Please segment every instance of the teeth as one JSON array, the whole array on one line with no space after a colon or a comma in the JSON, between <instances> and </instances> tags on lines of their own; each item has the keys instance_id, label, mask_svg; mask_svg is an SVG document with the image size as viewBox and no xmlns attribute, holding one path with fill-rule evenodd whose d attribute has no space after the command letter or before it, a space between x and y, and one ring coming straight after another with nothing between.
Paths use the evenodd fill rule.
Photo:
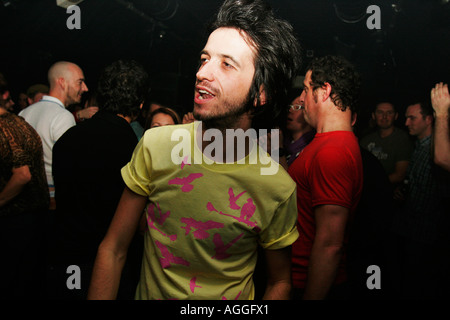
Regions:
<instances>
[{"instance_id":1,"label":"teeth","mask_svg":"<svg viewBox=\"0 0 450 320\"><path fill-rule=\"evenodd\" d=\"M212 95L210 93L204 90L199 90L199 93L203 94Z\"/></svg>"}]
</instances>

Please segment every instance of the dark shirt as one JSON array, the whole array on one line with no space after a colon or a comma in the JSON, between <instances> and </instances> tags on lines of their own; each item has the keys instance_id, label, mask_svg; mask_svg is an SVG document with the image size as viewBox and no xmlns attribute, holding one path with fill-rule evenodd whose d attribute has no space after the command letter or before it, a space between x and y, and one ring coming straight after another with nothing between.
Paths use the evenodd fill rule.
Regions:
<instances>
[{"instance_id":1,"label":"dark shirt","mask_svg":"<svg viewBox=\"0 0 450 320\"><path fill-rule=\"evenodd\" d=\"M111 221L125 186L121 176L120 170L131 159L132 153L137 143L137 138L129 123L119 116L105 112L99 111L89 120L82 122L71 128L57 141L53 149L53 172L56 192L55 196L57 207L54 244L58 259L68 258L73 259L94 260L98 246L104 237Z\"/></svg>"},{"instance_id":2,"label":"dark shirt","mask_svg":"<svg viewBox=\"0 0 450 320\"><path fill-rule=\"evenodd\" d=\"M311 142L314 137L316 133L315 129L312 130L304 134L298 139L294 141L292 141L288 138L285 139L284 143L286 150L286 158L288 166L290 166L298 156L305 147Z\"/></svg>"},{"instance_id":3,"label":"dark shirt","mask_svg":"<svg viewBox=\"0 0 450 320\"><path fill-rule=\"evenodd\" d=\"M406 175L408 183L404 210L400 211L399 218L396 222L396 229L402 235L426 243L432 243L437 239L439 226L443 218L443 214L448 214L445 204L450 194L449 174L442 169L435 165L432 156L432 136L427 137L416 141L415 148Z\"/></svg>"},{"instance_id":4,"label":"dark shirt","mask_svg":"<svg viewBox=\"0 0 450 320\"><path fill-rule=\"evenodd\" d=\"M0 208L0 216L7 216L44 210L48 209L49 203L49 196L44 166L42 142L38 134L23 118L10 113L6 113L0 116L0 190L3 190L12 175L12 169L24 166L28 166L31 174L31 180L15 198Z\"/></svg>"}]
</instances>

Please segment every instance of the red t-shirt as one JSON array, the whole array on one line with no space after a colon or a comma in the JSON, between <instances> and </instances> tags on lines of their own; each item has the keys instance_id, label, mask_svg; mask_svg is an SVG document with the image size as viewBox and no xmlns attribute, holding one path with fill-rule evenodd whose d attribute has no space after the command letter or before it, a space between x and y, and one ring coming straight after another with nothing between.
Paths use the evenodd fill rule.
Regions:
<instances>
[{"instance_id":1,"label":"red t-shirt","mask_svg":"<svg viewBox=\"0 0 450 320\"><path fill-rule=\"evenodd\" d=\"M293 245L292 266L293 283L295 288L304 288L307 276L309 259L315 235L315 226L314 207L321 205L338 205L348 208L350 213L350 219L357 206L361 194L363 180L361 155L357 139L353 133L348 131L334 131L325 133L317 133L314 139L303 151L289 168L289 173L297 185L298 228L300 236ZM345 265L345 252L339 267L335 284L341 283L346 280Z\"/></svg>"}]
</instances>

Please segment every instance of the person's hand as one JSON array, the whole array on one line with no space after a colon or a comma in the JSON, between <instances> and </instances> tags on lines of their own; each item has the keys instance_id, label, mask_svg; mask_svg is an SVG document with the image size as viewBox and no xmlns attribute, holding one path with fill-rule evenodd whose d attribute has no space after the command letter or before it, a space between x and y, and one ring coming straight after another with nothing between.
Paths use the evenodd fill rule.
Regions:
<instances>
[{"instance_id":1,"label":"person's hand","mask_svg":"<svg viewBox=\"0 0 450 320\"><path fill-rule=\"evenodd\" d=\"M183 117L182 123L185 124L190 123L195 121L194 117L192 112L188 112L190 113L186 113Z\"/></svg>"},{"instance_id":2,"label":"person's hand","mask_svg":"<svg viewBox=\"0 0 450 320\"><path fill-rule=\"evenodd\" d=\"M95 106L91 106L93 107L88 107L79 111L78 112L78 117L80 120L89 119L96 113L98 112L99 108Z\"/></svg>"},{"instance_id":3,"label":"person's hand","mask_svg":"<svg viewBox=\"0 0 450 320\"><path fill-rule=\"evenodd\" d=\"M447 115L448 111L450 107L450 96L448 86L449 85L441 83L436 84L434 88L431 91L431 98L432 106L436 114L436 116L442 116Z\"/></svg>"}]
</instances>

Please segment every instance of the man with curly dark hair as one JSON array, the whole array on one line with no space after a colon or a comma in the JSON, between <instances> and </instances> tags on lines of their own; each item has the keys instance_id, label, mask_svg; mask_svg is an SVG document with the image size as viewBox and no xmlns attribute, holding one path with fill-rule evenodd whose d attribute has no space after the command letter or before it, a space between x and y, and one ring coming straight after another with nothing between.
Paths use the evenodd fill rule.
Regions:
<instances>
[{"instance_id":1,"label":"man with curly dark hair","mask_svg":"<svg viewBox=\"0 0 450 320\"><path fill-rule=\"evenodd\" d=\"M236 161L234 149L225 147L225 157L232 154L231 161L217 163L204 154L212 144L206 133L224 133L228 130L244 132L251 128L273 128L281 112L288 103L287 92L300 64L299 47L290 24L275 17L267 3L261 0L226 0L220 9L201 55L194 92L194 118L201 121L174 126L164 126L147 130L137 147L130 162L121 171L127 185L108 232L99 249L89 292L89 299L115 299L119 280L130 237L136 230L143 210L145 209L145 249L140 282L136 291L136 299L172 300L176 299L231 300L250 300L255 298L255 285L253 279L259 246L264 249L268 274L264 299L289 299L291 289L291 266L290 259L291 245L298 236L295 185L283 169L269 176L261 174L262 163L250 163L245 159L254 159L260 149L245 142L240 146L247 153ZM186 140L193 143L177 164L172 155L178 144L173 134L188 135ZM199 163L197 155L206 160Z\"/></svg>"},{"instance_id":2,"label":"man with curly dark hair","mask_svg":"<svg viewBox=\"0 0 450 320\"><path fill-rule=\"evenodd\" d=\"M304 80L304 89L300 98L305 111L305 119L317 132L315 137L289 168L289 173L297 185L298 223L300 236L293 246L293 275L294 293L297 298L310 299L318 299L331 298L335 296L344 297L346 277L345 268L345 246L348 236L347 229L360 197L362 189L362 161L357 139L352 131L352 122L356 110L359 85L359 77L353 66L342 58L331 56L314 59L309 67Z\"/></svg>"},{"instance_id":3,"label":"man with curly dark hair","mask_svg":"<svg viewBox=\"0 0 450 320\"><path fill-rule=\"evenodd\" d=\"M49 298L63 299L86 299L88 285L98 246L105 234L120 198L124 185L119 170L128 162L137 143L137 138L129 123L137 116L148 90L148 74L141 65L134 61L125 61L119 60L106 67L100 77L97 92L99 110L93 117L78 124L67 131L55 144L53 151L53 171L58 209L50 251L50 270L48 282L49 290ZM81 270L81 290L69 290L66 285L67 276L66 269L71 265L78 265ZM119 298L132 298L134 293L134 285L131 294L124 285ZM133 280L124 277L125 284Z\"/></svg>"}]
</instances>

